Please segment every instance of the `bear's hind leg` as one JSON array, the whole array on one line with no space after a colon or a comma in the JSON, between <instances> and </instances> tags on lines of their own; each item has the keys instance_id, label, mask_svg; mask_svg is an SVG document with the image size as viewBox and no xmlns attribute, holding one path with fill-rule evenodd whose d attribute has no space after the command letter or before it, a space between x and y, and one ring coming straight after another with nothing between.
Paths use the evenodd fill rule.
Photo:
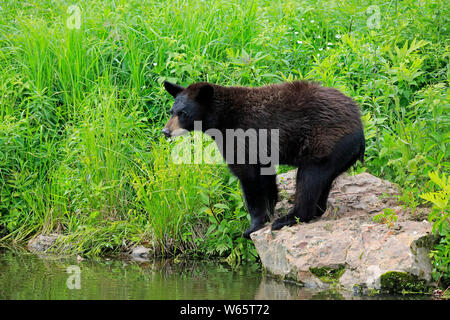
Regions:
<instances>
[{"instance_id":1,"label":"bear's hind leg","mask_svg":"<svg viewBox=\"0 0 450 320\"><path fill-rule=\"evenodd\" d=\"M278 188L276 182L276 175L262 175L261 178L261 187L265 192L266 196L267 208L269 216L272 217L274 214L275 206L278 201Z\"/></svg>"},{"instance_id":2,"label":"bear's hind leg","mask_svg":"<svg viewBox=\"0 0 450 320\"><path fill-rule=\"evenodd\" d=\"M290 226L294 225L298 222L308 222L315 217L317 208L317 204L322 192L327 186L327 182L330 178L329 170L323 166L315 164L306 164L298 168L297 173L295 203L294 208L286 215L275 220L272 226L272 230L278 230L286 226Z\"/></svg>"},{"instance_id":3,"label":"bear's hind leg","mask_svg":"<svg viewBox=\"0 0 450 320\"><path fill-rule=\"evenodd\" d=\"M324 159L320 162L306 164L302 164L297 171L296 202L294 207L289 214L276 220L272 225L272 230L278 230L285 226L292 226L298 222L307 222L317 216L321 216L325 212L328 196L333 182L337 176L348 169L359 159L363 159L365 142L363 131L360 130L343 138L336 146L328 158Z\"/></svg>"},{"instance_id":4,"label":"bear's hind leg","mask_svg":"<svg viewBox=\"0 0 450 320\"><path fill-rule=\"evenodd\" d=\"M330 173L331 173L329 181L322 191L317 204L316 217L322 216L327 207L327 201L333 182L339 175L347 170L359 160L363 161L365 145L364 135L362 131L359 131L341 140L335 149L328 161L327 167L331 169Z\"/></svg>"},{"instance_id":5,"label":"bear's hind leg","mask_svg":"<svg viewBox=\"0 0 450 320\"><path fill-rule=\"evenodd\" d=\"M316 212L315 216L318 217L322 216L325 212L327 208L327 202L330 191L331 190L333 181L332 181L328 183L327 183L323 189L317 203L316 208Z\"/></svg>"}]
</instances>

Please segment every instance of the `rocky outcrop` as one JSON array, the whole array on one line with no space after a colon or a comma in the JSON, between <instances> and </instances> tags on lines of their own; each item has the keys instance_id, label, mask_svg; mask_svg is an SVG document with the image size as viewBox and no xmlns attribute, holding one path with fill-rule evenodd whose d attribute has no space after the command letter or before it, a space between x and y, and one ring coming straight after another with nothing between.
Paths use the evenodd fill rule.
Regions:
<instances>
[{"instance_id":1,"label":"rocky outcrop","mask_svg":"<svg viewBox=\"0 0 450 320\"><path fill-rule=\"evenodd\" d=\"M51 251L55 246L58 240L65 236L56 233L52 233L50 234L40 234L33 238L28 242L28 246L27 246L30 251L36 253L41 253Z\"/></svg>"},{"instance_id":2,"label":"rocky outcrop","mask_svg":"<svg viewBox=\"0 0 450 320\"><path fill-rule=\"evenodd\" d=\"M59 254L63 254L72 253L72 247L70 244L66 244L62 245L57 242L65 240L67 236L61 234L55 233L48 234L40 234L33 238L29 241L27 246L28 250L34 253L50 253L54 254L56 252ZM153 251L149 248L141 245L137 245L132 247L128 250L124 252L126 257L139 262L148 261L153 255Z\"/></svg>"},{"instance_id":3,"label":"rocky outcrop","mask_svg":"<svg viewBox=\"0 0 450 320\"><path fill-rule=\"evenodd\" d=\"M387 277L395 275L408 275L409 281L416 280L421 283L430 283L432 267L428 254L435 240L431 233L431 224L426 221L410 221L410 212L400 207L395 197L399 192L395 185L366 173L353 176L343 175L337 179L330 194L328 209L324 216L314 221L284 228L278 231L271 231L270 226L256 232L251 235L263 265L272 274L299 282L307 287L328 288L331 283L352 290L365 288L384 289ZM277 213L282 216L292 205L292 197L295 191L295 170L279 176L278 181L283 199L277 206ZM380 218L375 222L373 218L375 214L383 213L385 209L389 209L384 220ZM417 287L405 286L406 290Z\"/></svg>"},{"instance_id":4,"label":"rocky outcrop","mask_svg":"<svg viewBox=\"0 0 450 320\"><path fill-rule=\"evenodd\" d=\"M151 249L141 245L137 245L137 246L132 247L129 252L129 255L131 259L139 262L146 261L148 261L151 255Z\"/></svg>"}]
</instances>

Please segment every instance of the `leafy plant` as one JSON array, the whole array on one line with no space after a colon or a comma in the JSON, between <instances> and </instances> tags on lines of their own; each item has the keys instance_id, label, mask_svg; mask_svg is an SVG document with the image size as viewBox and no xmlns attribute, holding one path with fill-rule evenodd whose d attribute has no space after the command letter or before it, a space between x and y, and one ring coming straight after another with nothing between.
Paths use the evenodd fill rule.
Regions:
<instances>
[{"instance_id":1,"label":"leafy plant","mask_svg":"<svg viewBox=\"0 0 450 320\"><path fill-rule=\"evenodd\" d=\"M377 214L373 216L372 220L375 222L385 224L387 225L389 229L390 229L394 228L396 220L397 221L398 221L398 217L396 213L393 209L387 208L385 209L384 209L382 213Z\"/></svg>"},{"instance_id":2,"label":"leafy plant","mask_svg":"<svg viewBox=\"0 0 450 320\"><path fill-rule=\"evenodd\" d=\"M450 192L450 178L443 173L441 177L438 172L434 171L429 173L429 179L440 189L433 192L428 192L420 195L420 197L433 204L432 210L429 216L429 220L433 225L433 232L440 236L440 242L431 252L431 256L434 261L433 278L439 282L443 277L444 287L449 285L450 279L450 208L449 204Z\"/></svg>"},{"instance_id":3,"label":"leafy plant","mask_svg":"<svg viewBox=\"0 0 450 320\"><path fill-rule=\"evenodd\" d=\"M207 216L210 225L206 232L204 240L204 249L208 255L213 255L226 256L225 260L232 265L239 265L242 260L249 261L255 260L258 256L252 243L242 237L242 233L249 227L249 219L236 178L231 176L226 184L222 181L216 181L215 183L201 184L199 187L199 194L203 207L200 208L199 212L201 216ZM214 200L210 197L214 194Z\"/></svg>"}]
</instances>

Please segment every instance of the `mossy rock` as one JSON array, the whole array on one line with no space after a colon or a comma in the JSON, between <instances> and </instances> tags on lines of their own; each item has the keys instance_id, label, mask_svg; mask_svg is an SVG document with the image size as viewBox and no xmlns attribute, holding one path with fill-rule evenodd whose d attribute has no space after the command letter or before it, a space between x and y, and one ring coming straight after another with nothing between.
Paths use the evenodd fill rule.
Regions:
<instances>
[{"instance_id":1,"label":"mossy rock","mask_svg":"<svg viewBox=\"0 0 450 320\"><path fill-rule=\"evenodd\" d=\"M439 242L440 238L440 236L431 234L420 238L416 240L412 246L411 247L412 251L415 255L417 248L424 248L430 250L434 248Z\"/></svg>"},{"instance_id":2,"label":"mossy rock","mask_svg":"<svg viewBox=\"0 0 450 320\"><path fill-rule=\"evenodd\" d=\"M416 276L405 272L391 271L384 274L380 277L381 289L382 292L390 293L392 294L396 293L409 294L422 294L430 292L430 288L427 284L425 280L421 279Z\"/></svg>"},{"instance_id":3,"label":"mossy rock","mask_svg":"<svg viewBox=\"0 0 450 320\"><path fill-rule=\"evenodd\" d=\"M323 282L328 283L333 283L338 281L338 280L343 274L345 270L345 266L343 265L339 265L335 267L328 267L330 266L322 267L311 267L310 270L311 273L318 278Z\"/></svg>"}]
</instances>

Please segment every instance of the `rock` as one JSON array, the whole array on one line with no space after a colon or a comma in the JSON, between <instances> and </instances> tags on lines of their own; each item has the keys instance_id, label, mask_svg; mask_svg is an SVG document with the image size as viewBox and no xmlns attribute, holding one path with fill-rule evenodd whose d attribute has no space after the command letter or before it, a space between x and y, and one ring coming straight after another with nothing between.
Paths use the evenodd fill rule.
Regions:
<instances>
[{"instance_id":1,"label":"rock","mask_svg":"<svg viewBox=\"0 0 450 320\"><path fill-rule=\"evenodd\" d=\"M408 220L409 212L398 205L395 196L399 193L395 185L366 173L353 176L342 175L337 179L330 193L328 210L321 219L284 228L278 231L271 231L270 226L264 228L251 235L263 265L272 274L299 282L307 287L327 289L331 283L338 283L345 288L367 288L382 289L382 276L393 271L408 274L421 281L430 282L432 268L428 253L435 240L431 232L432 225L425 221L420 222ZM292 196L295 192L295 171L281 175L278 179L283 199L276 208L277 214L284 214L290 206ZM387 208L394 210L399 219L392 225L372 221L374 214L383 212Z\"/></svg>"},{"instance_id":2,"label":"rock","mask_svg":"<svg viewBox=\"0 0 450 320\"><path fill-rule=\"evenodd\" d=\"M53 233L45 235L44 234L40 234L29 241L27 248L28 246L28 248L31 252L40 253L46 252L51 250L55 245L58 239L60 239L64 235Z\"/></svg>"},{"instance_id":3,"label":"rock","mask_svg":"<svg viewBox=\"0 0 450 320\"><path fill-rule=\"evenodd\" d=\"M366 213L377 213L386 208L396 209L400 209L395 196L399 194L397 187L392 183L378 178L368 173L362 173L354 176L340 175L335 181L328 200L328 209L322 218L326 217L330 217L335 219L347 215L354 215L354 211L363 211ZM282 215L289 210L285 207L294 202L296 170L292 170L286 173L280 174L277 178L277 182L279 187L282 200L277 205L276 210L278 215Z\"/></svg>"},{"instance_id":4,"label":"rock","mask_svg":"<svg viewBox=\"0 0 450 320\"><path fill-rule=\"evenodd\" d=\"M141 245L131 248L130 255L131 259L135 260L136 261L148 261L149 259L150 253L150 249Z\"/></svg>"}]
</instances>

